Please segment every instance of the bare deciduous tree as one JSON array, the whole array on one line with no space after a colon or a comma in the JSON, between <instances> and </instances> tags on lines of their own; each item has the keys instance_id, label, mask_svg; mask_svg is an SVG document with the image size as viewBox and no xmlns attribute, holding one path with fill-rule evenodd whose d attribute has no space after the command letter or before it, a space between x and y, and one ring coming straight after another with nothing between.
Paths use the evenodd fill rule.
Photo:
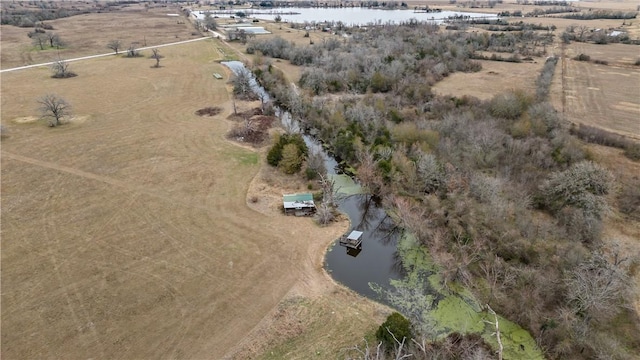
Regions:
<instances>
[{"instance_id":1,"label":"bare deciduous tree","mask_svg":"<svg viewBox=\"0 0 640 360\"><path fill-rule=\"evenodd\" d=\"M55 47L60 48L63 44L63 43L60 37L56 34L52 32L47 32L49 33L45 33L46 38L49 43L50 47Z\"/></svg>"},{"instance_id":2,"label":"bare deciduous tree","mask_svg":"<svg viewBox=\"0 0 640 360\"><path fill-rule=\"evenodd\" d=\"M141 56L139 52L135 47L134 44L131 44L129 48L128 47L126 56L132 58Z\"/></svg>"},{"instance_id":3,"label":"bare deciduous tree","mask_svg":"<svg viewBox=\"0 0 640 360\"><path fill-rule=\"evenodd\" d=\"M629 258L622 256L617 248L612 253L608 255L601 251L595 252L590 259L577 266L566 279L569 301L576 314L581 315L588 319L595 318L602 320L610 318L618 313L622 304L634 296L628 296L632 289L632 285L628 273Z\"/></svg>"},{"instance_id":4,"label":"bare deciduous tree","mask_svg":"<svg viewBox=\"0 0 640 360\"><path fill-rule=\"evenodd\" d=\"M251 87L251 75L250 71L245 68L243 68L236 73L232 80L233 87L233 91L234 95L240 99L248 100L252 100L256 98L256 96Z\"/></svg>"},{"instance_id":5,"label":"bare deciduous tree","mask_svg":"<svg viewBox=\"0 0 640 360\"><path fill-rule=\"evenodd\" d=\"M40 48L40 50L44 50L44 47L47 42L47 38L45 34L41 33L35 33L32 37L32 41L34 45Z\"/></svg>"},{"instance_id":6,"label":"bare deciduous tree","mask_svg":"<svg viewBox=\"0 0 640 360\"><path fill-rule=\"evenodd\" d=\"M319 151L314 151L312 150L307 157L307 167L312 170L316 172L317 174L322 175L326 174L326 169L322 155Z\"/></svg>"},{"instance_id":7,"label":"bare deciduous tree","mask_svg":"<svg viewBox=\"0 0 640 360\"><path fill-rule=\"evenodd\" d=\"M122 42L120 40L114 39L115 40L111 40L107 45L107 48L114 50L116 55L117 55L119 50L122 46Z\"/></svg>"},{"instance_id":8,"label":"bare deciduous tree","mask_svg":"<svg viewBox=\"0 0 640 360\"><path fill-rule=\"evenodd\" d=\"M45 35L49 44L50 47L54 47L54 43L56 40L58 36L58 35L52 32L46 32Z\"/></svg>"},{"instance_id":9,"label":"bare deciduous tree","mask_svg":"<svg viewBox=\"0 0 640 360\"><path fill-rule=\"evenodd\" d=\"M160 66L160 59L164 58L163 57L159 52L160 51L156 48L151 49L152 51L152 55L149 57L156 60L156 64L154 66L155 68L159 68Z\"/></svg>"},{"instance_id":10,"label":"bare deciduous tree","mask_svg":"<svg viewBox=\"0 0 640 360\"><path fill-rule=\"evenodd\" d=\"M57 78L67 78L77 76L77 74L70 70L68 62L62 59L57 59L51 66L51 68L53 73L52 77Z\"/></svg>"},{"instance_id":11,"label":"bare deciduous tree","mask_svg":"<svg viewBox=\"0 0 640 360\"><path fill-rule=\"evenodd\" d=\"M62 124L62 120L67 117L71 115L71 106L67 101L60 97L54 94L48 94L37 100L40 105L39 109L42 117L48 119L49 126L54 127Z\"/></svg>"},{"instance_id":12,"label":"bare deciduous tree","mask_svg":"<svg viewBox=\"0 0 640 360\"><path fill-rule=\"evenodd\" d=\"M315 218L317 222L321 225L326 225L335 219L335 208L336 204L335 200L337 189L335 189L335 181L328 177L323 173L319 172L320 180L320 184L323 190L323 200L321 204L317 209Z\"/></svg>"},{"instance_id":13,"label":"bare deciduous tree","mask_svg":"<svg viewBox=\"0 0 640 360\"><path fill-rule=\"evenodd\" d=\"M209 30L216 30L217 28L217 24L214 18L211 13L212 12L205 12L204 22L204 26Z\"/></svg>"},{"instance_id":14,"label":"bare deciduous tree","mask_svg":"<svg viewBox=\"0 0 640 360\"><path fill-rule=\"evenodd\" d=\"M492 314L494 318L494 322L486 320L483 321L487 322L487 323L495 326L495 332L492 334L496 336L496 337L498 344L498 348L497 352L499 360L503 360L503 351L504 349L503 344L501 339L501 335L499 325L499 321L496 313L487 303L486 306L488 310L488 312Z\"/></svg>"},{"instance_id":15,"label":"bare deciduous tree","mask_svg":"<svg viewBox=\"0 0 640 360\"><path fill-rule=\"evenodd\" d=\"M582 25L578 27L577 28L576 30L578 35L577 36L580 41L584 41L585 34L588 32L589 32L589 27L585 26L586 25Z\"/></svg>"}]
</instances>

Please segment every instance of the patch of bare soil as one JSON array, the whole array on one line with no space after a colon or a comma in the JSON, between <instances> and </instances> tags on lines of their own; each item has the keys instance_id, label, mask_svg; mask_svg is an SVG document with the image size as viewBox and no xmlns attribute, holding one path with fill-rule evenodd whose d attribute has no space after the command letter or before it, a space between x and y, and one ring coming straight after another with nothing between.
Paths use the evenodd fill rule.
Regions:
<instances>
[{"instance_id":1,"label":"patch of bare soil","mask_svg":"<svg viewBox=\"0 0 640 360\"><path fill-rule=\"evenodd\" d=\"M67 122L73 124L82 124L89 120L91 116L87 115L75 115L71 117L67 120Z\"/></svg>"},{"instance_id":2,"label":"patch of bare soil","mask_svg":"<svg viewBox=\"0 0 640 360\"><path fill-rule=\"evenodd\" d=\"M243 144L247 144L254 147L259 147L265 145L270 129L276 118L273 116L263 115L263 110L259 107L234 114L229 114L228 119L236 123L226 136L232 140Z\"/></svg>"},{"instance_id":3,"label":"patch of bare soil","mask_svg":"<svg viewBox=\"0 0 640 360\"><path fill-rule=\"evenodd\" d=\"M14 119L13 119L10 121L18 124L21 124L34 123L41 119L40 118L35 116L25 116L21 117L18 117Z\"/></svg>"},{"instance_id":4,"label":"patch of bare soil","mask_svg":"<svg viewBox=\"0 0 640 360\"><path fill-rule=\"evenodd\" d=\"M199 116L214 116L220 114L222 110L220 107L206 107L196 111L195 114Z\"/></svg>"}]
</instances>

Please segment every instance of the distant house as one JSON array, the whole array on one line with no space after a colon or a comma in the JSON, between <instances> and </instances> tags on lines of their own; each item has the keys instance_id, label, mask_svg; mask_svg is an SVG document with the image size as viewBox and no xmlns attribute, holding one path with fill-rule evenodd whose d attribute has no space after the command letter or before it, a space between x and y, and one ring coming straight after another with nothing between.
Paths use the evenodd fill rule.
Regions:
<instances>
[{"instance_id":1,"label":"distant house","mask_svg":"<svg viewBox=\"0 0 640 360\"><path fill-rule=\"evenodd\" d=\"M283 195L283 204L284 210L286 215L307 216L314 214L316 209L312 193L301 193L299 194L287 194Z\"/></svg>"}]
</instances>

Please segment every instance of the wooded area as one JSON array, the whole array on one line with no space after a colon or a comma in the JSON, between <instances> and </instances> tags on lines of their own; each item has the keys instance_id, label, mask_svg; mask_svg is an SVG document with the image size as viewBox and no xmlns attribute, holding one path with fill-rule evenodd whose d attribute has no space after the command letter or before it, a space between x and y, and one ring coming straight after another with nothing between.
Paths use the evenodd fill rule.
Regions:
<instances>
[{"instance_id":1,"label":"wooded area","mask_svg":"<svg viewBox=\"0 0 640 360\"><path fill-rule=\"evenodd\" d=\"M582 142L569 133L569 125L547 100L558 58L550 56L537 79L535 95L514 88L485 101L469 97L439 97L431 93L431 86L455 71L479 71L482 65L473 59L482 51L505 52L512 56L543 55L544 45L554 38L549 32L524 32L512 36L440 31L437 26L413 22L397 26L382 26L353 34L346 40L331 39L312 46L298 46L278 38L248 43L247 51L290 60L293 64L305 65L299 84L306 92L299 94L289 88L280 72L266 62L253 70L274 96L277 104L289 110L308 131L317 135L339 159L354 167L357 178L373 194L380 197L404 228L416 236L429 250L441 270L443 287L464 284L483 302L529 330L545 353L553 358L614 356L627 359L640 349L640 338L629 333L640 330L638 319L629 304L636 294L629 277L639 260L631 254L622 254L610 239L602 240L602 218L615 208L607 196L616 185L611 172L594 162ZM328 98L327 93L340 95Z\"/></svg>"}]
</instances>

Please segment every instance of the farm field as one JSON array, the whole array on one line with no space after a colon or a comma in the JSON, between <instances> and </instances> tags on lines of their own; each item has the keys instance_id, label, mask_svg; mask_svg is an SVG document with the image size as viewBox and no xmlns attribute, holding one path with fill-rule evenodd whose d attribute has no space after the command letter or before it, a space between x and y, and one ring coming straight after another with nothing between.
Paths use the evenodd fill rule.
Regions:
<instances>
[{"instance_id":1,"label":"farm field","mask_svg":"<svg viewBox=\"0 0 640 360\"><path fill-rule=\"evenodd\" d=\"M433 86L433 92L439 95L463 97L463 95L472 96L482 100L490 100L494 95L507 90L514 89L519 89L527 91L531 93L535 93L535 81L546 59L542 58L532 62L515 63L484 60L478 60L482 65L482 70L474 73L466 73L458 72L451 74L444 79Z\"/></svg>"},{"instance_id":2,"label":"farm field","mask_svg":"<svg viewBox=\"0 0 640 360\"><path fill-rule=\"evenodd\" d=\"M600 45L580 43L573 43L567 48L564 70L564 79L565 115L569 121L599 127L640 139L640 67L632 65L639 55L637 46L617 44ZM608 66L591 62L577 61L572 58L580 54L589 55L592 61L596 60L608 62Z\"/></svg>"},{"instance_id":3,"label":"farm field","mask_svg":"<svg viewBox=\"0 0 640 360\"><path fill-rule=\"evenodd\" d=\"M228 75L228 71L214 60L220 57L212 40L164 48L162 68L154 69L149 58L128 59L111 57L73 63L77 78L54 80L46 67L8 73L2 76L2 122L9 135L2 140L2 357L7 359L58 358L222 358L250 347L236 348L257 325L270 329L270 316L284 297L314 295L314 300L303 300L327 308L325 294L339 293L331 302L347 312L339 320L322 324L343 323L343 327L368 326L381 318L374 305L339 289L321 269L323 249L345 229L346 224L320 229L310 220L256 212L247 205L247 191L262 162L258 153L229 142L223 137L231 125L226 118L231 109L226 83L211 77L212 71ZM56 92L73 104L75 116L67 125L52 129L36 119L36 98L50 92ZM223 113L212 118L194 116L194 111L205 106L222 106ZM348 344L358 342L359 334L341 339ZM328 309L325 316L337 316L335 309ZM356 321L353 309L359 309L361 319ZM260 341L247 341L252 347ZM341 343L329 342L327 348Z\"/></svg>"}]
</instances>

